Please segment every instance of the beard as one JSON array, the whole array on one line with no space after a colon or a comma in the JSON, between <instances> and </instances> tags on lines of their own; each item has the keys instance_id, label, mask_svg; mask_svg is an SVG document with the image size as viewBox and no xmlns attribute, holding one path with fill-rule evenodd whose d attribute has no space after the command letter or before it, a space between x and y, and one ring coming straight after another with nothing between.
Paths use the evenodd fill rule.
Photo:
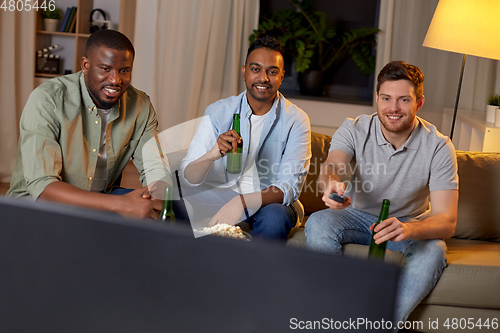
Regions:
<instances>
[{"instance_id":1,"label":"beard","mask_svg":"<svg viewBox=\"0 0 500 333\"><path fill-rule=\"evenodd\" d=\"M89 86L91 87L88 87L88 91L91 97L94 101L96 105L100 105L98 107L105 110L110 109L114 106L115 106L121 96L121 95L115 100L103 100L96 91L96 90L93 86Z\"/></svg>"},{"instance_id":2,"label":"beard","mask_svg":"<svg viewBox=\"0 0 500 333\"><path fill-rule=\"evenodd\" d=\"M391 124L391 122L387 120L386 115L381 115L383 116L379 116L380 121L382 126L388 131L396 134L400 134L405 132L413 128L415 119L415 117L411 118L411 117L404 119L401 123L395 124Z\"/></svg>"}]
</instances>

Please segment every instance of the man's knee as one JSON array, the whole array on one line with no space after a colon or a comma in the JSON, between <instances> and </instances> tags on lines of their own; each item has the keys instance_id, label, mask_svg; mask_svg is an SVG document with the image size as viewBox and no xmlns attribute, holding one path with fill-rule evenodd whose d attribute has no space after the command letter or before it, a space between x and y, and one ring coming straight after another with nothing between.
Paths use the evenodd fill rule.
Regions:
<instances>
[{"instance_id":1,"label":"man's knee","mask_svg":"<svg viewBox=\"0 0 500 333\"><path fill-rule=\"evenodd\" d=\"M293 212L291 212L289 207L277 203L273 203L262 207L259 211L260 215L267 220L273 223L280 224L286 223L292 220L294 216Z\"/></svg>"},{"instance_id":2,"label":"man's knee","mask_svg":"<svg viewBox=\"0 0 500 333\"><path fill-rule=\"evenodd\" d=\"M305 230L306 236L314 236L326 234L327 230L331 229L334 218L331 213L329 209L319 211L315 212L307 219L305 226Z\"/></svg>"},{"instance_id":3,"label":"man's knee","mask_svg":"<svg viewBox=\"0 0 500 333\"><path fill-rule=\"evenodd\" d=\"M434 258L436 260L446 259L447 248L446 244L443 240L439 239L435 239L431 240L424 241L419 250L425 252L426 256L430 258Z\"/></svg>"},{"instance_id":4,"label":"man's knee","mask_svg":"<svg viewBox=\"0 0 500 333\"><path fill-rule=\"evenodd\" d=\"M289 207L278 204L270 204L261 208L253 217L252 230L251 235L254 236L272 239L286 239L290 230L294 225L295 214L293 212Z\"/></svg>"}]
</instances>

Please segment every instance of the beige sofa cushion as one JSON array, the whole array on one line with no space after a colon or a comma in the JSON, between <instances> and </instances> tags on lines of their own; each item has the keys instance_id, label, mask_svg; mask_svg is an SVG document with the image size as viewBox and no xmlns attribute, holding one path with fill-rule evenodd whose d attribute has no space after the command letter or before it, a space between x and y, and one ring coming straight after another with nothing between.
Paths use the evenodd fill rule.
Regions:
<instances>
[{"instance_id":1,"label":"beige sofa cushion","mask_svg":"<svg viewBox=\"0 0 500 333\"><path fill-rule=\"evenodd\" d=\"M457 226L454 237L468 239L488 240L500 242L500 153L465 152L461 151L457 151L457 156L459 179L459 200Z\"/></svg>"},{"instance_id":2,"label":"beige sofa cushion","mask_svg":"<svg viewBox=\"0 0 500 333\"><path fill-rule=\"evenodd\" d=\"M444 270L439 282L429 295L422 302L422 304L428 304L452 306L459 306L485 308L500 309L500 244L493 242L458 239L452 239L446 240L448 248L447 257L448 266Z\"/></svg>"}]
</instances>

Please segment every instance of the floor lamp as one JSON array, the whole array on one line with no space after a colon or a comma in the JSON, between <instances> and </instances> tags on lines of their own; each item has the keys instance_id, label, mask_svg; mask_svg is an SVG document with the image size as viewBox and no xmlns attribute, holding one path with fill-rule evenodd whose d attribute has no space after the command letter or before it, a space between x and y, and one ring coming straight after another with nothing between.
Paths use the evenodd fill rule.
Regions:
<instances>
[{"instance_id":1,"label":"floor lamp","mask_svg":"<svg viewBox=\"0 0 500 333\"><path fill-rule=\"evenodd\" d=\"M500 60L500 0L440 0L438 4L422 46L454 52L462 53L463 57L450 135L450 139L452 139L456 118L463 76L465 67L466 55L469 55Z\"/></svg>"}]
</instances>

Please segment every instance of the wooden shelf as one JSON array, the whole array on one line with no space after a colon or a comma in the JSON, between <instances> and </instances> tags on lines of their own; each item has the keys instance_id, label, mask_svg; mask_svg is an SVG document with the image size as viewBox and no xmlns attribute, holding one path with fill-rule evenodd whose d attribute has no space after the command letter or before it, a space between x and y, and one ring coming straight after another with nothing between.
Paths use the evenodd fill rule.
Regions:
<instances>
[{"instance_id":1,"label":"wooden shelf","mask_svg":"<svg viewBox=\"0 0 500 333\"><path fill-rule=\"evenodd\" d=\"M36 32L37 34L48 35L66 36L70 37L74 37L76 34L77 33L61 32L51 32L43 30L37 30Z\"/></svg>"},{"instance_id":2,"label":"wooden shelf","mask_svg":"<svg viewBox=\"0 0 500 333\"><path fill-rule=\"evenodd\" d=\"M35 77L44 78L53 78L57 77L62 76L61 74L57 74L41 73L35 73Z\"/></svg>"}]
</instances>

